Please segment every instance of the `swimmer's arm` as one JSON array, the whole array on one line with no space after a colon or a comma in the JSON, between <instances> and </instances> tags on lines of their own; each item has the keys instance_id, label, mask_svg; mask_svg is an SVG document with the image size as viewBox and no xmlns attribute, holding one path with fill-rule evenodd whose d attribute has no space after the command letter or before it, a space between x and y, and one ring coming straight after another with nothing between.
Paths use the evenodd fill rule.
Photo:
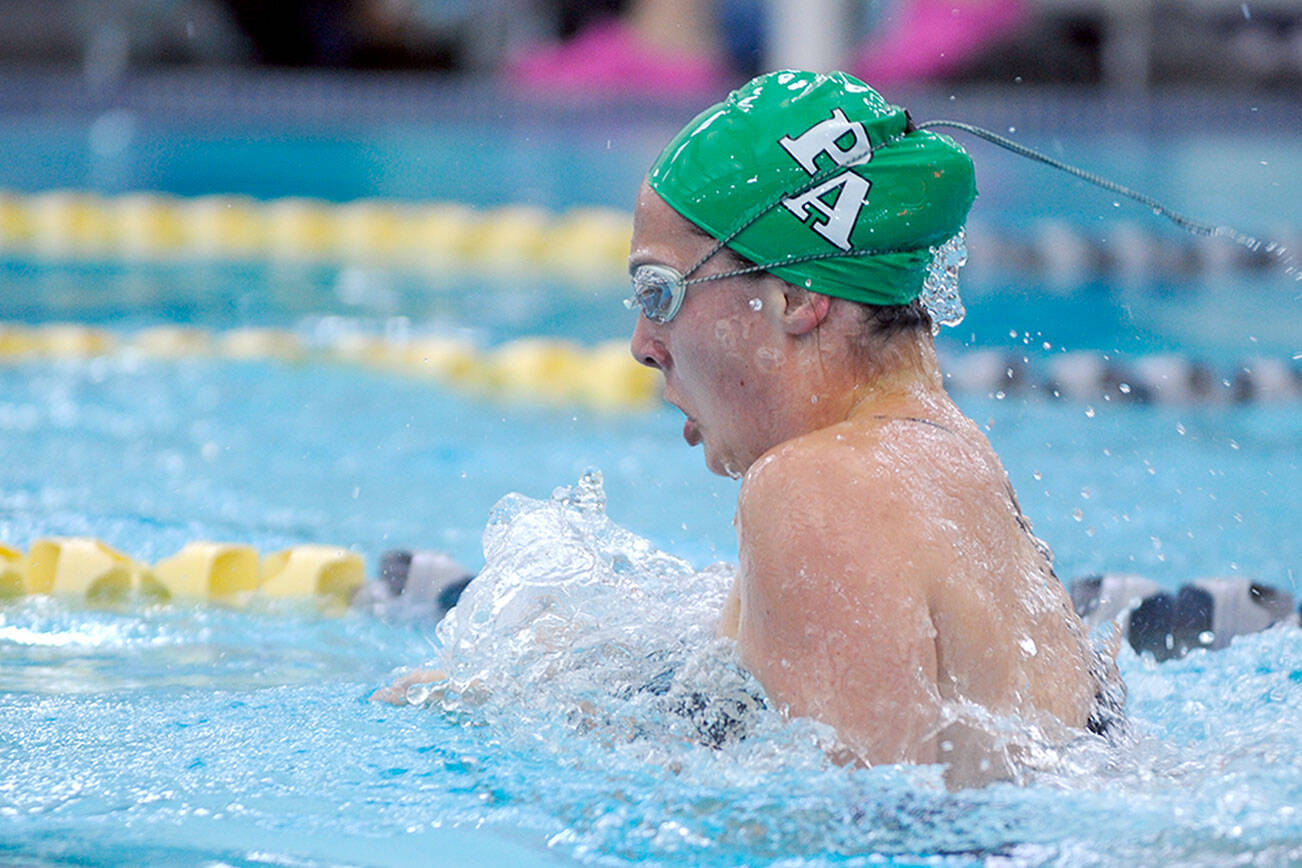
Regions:
<instances>
[{"instance_id":1,"label":"swimmer's arm","mask_svg":"<svg viewBox=\"0 0 1302 868\"><path fill-rule=\"evenodd\" d=\"M803 455L800 461L774 460L744 482L738 512L741 584L738 647L742 662L761 682L771 700L792 716L808 716L832 725L856 759L869 762L935 762L939 709L936 645L923 583L915 574L919 542L893 504L878 495L884 486L872 485L872 494L862 488L866 480L847 479L843 468L820 465L819 455Z\"/></svg>"},{"instance_id":2,"label":"swimmer's arm","mask_svg":"<svg viewBox=\"0 0 1302 868\"><path fill-rule=\"evenodd\" d=\"M435 683L445 680L447 676L443 671L434 669L419 669L406 674L390 685L377 689L370 697L371 701L384 702L395 705L408 705L407 691L412 685Z\"/></svg>"}]
</instances>

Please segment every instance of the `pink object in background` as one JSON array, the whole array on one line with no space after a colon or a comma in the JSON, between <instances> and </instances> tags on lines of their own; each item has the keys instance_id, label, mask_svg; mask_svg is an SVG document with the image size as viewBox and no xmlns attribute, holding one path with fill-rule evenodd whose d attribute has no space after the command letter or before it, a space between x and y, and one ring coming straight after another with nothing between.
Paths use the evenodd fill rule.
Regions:
<instances>
[{"instance_id":1,"label":"pink object in background","mask_svg":"<svg viewBox=\"0 0 1302 868\"><path fill-rule=\"evenodd\" d=\"M882 34L871 39L858 53L853 64L853 73L877 88L942 76L956 69L992 42L1016 30L1027 18L1027 8L1023 0L905 0L899 13Z\"/></svg>"},{"instance_id":2,"label":"pink object in background","mask_svg":"<svg viewBox=\"0 0 1302 868\"><path fill-rule=\"evenodd\" d=\"M508 79L514 84L536 90L569 93L618 93L652 95L699 95L719 90L726 75L724 67L709 57L654 48L639 40L629 26L611 21L592 26L565 43L534 48L511 61L507 68Z\"/></svg>"}]
</instances>

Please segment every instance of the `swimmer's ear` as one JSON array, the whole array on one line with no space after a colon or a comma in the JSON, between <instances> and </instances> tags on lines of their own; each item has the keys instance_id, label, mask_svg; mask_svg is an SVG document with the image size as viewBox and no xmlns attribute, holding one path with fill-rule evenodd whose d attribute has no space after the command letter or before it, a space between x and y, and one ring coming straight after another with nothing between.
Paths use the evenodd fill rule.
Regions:
<instances>
[{"instance_id":1,"label":"swimmer's ear","mask_svg":"<svg viewBox=\"0 0 1302 868\"><path fill-rule=\"evenodd\" d=\"M831 306L831 297L823 294L806 290L784 282L783 288L785 300L783 319L784 328L787 333L796 336L810 333L819 327L827 317Z\"/></svg>"}]
</instances>

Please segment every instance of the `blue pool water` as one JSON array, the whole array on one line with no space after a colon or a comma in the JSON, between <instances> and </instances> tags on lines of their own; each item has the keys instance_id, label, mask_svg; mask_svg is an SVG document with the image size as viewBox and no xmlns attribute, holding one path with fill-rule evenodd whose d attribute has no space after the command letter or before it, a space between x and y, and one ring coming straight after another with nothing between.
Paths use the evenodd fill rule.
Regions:
<instances>
[{"instance_id":1,"label":"blue pool water","mask_svg":"<svg viewBox=\"0 0 1302 868\"><path fill-rule=\"evenodd\" d=\"M308 605L254 608L125 605L106 609L40 597L0 603L0 861L22 864L332 865L515 864L1287 865L1302 862L1302 629L1280 628L1162 665L1122 652L1134 733L1117 746L1091 741L1035 754L1022 782L949 793L928 768L839 769L825 761L821 728L757 712L749 738L710 750L638 688L670 658L681 673L673 688L724 702L749 684L704 627L736 551L730 524L737 484L707 475L672 409L614 413L498 402L392 373L339 364L116 356L0 365L0 541L23 546L42 536L89 535L151 562L198 538L248 542L263 552L310 541L351 546L373 564L388 547L444 548L475 569L487 565L559 600L545 629L499 621L461 636L466 663L493 688L481 702L397 709L364 701L398 669L438 655L433 627L393 625L359 615L327 619ZM1298 592L1302 418L1296 403L1153 405L965 392L959 402L989 433L1039 534L1053 545L1062 577L1104 570L1144 573L1171 589L1197 576L1241 575ZM59 186L348 198L381 195L467 199L475 204L624 204L671 117L620 125L584 120L576 172L564 128L480 119L387 132L163 121L142 112L99 127L96 151L85 142L97 118L43 116L3 128L11 152L0 187L30 191ZM589 344L630 330L620 285L572 287L544 274L504 278L264 263L141 263L53 260L9 250L0 261L0 321L83 321L125 332L171 322L216 329L255 324L308 331L326 314L376 328L399 316L420 328L464 332L486 346L523 335L565 335ZM1089 350L1124 359L1174 351L1227 369L1251 355L1290 359L1298 352L1297 286L1271 273L1062 283L990 264L974 267L966 292L970 318L942 339L947 355L994 349L1045 364L1063 350ZM1102 131L1081 147L1092 157L1202 213L1262 226L1299 225L1298 146L1268 132L1248 143L1167 129ZM983 189L988 224L1027 227L1048 212L1087 227L1113 208L1109 201L1031 196L1035 183L999 159ZM479 143L511 182L501 189L461 182L448 161ZM604 479L605 510L549 498L593 467ZM1228 160L1251 185L1230 196L1221 173L1197 189L1187 179Z\"/></svg>"}]
</instances>

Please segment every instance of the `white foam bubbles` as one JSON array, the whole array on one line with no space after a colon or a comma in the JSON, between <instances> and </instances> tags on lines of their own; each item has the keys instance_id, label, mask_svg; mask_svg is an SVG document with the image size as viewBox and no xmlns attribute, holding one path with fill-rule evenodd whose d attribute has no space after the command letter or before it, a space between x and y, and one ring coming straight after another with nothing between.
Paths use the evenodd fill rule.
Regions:
<instances>
[{"instance_id":1,"label":"white foam bubbles","mask_svg":"<svg viewBox=\"0 0 1302 868\"><path fill-rule=\"evenodd\" d=\"M966 311L959 293L958 277L960 268L967 263L968 253L965 241L965 232L961 229L957 234L942 244L930 249L931 259L919 299L931 318L933 333L938 333L941 326L955 326L963 321Z\"/></svg>"},{"instance_id":2,"label":"white foam bubbles","mask_svg":"<svg viewBox=\"0 0 1302 868\"><path fill-rule=\"evenodd\" d=\"M503 739L542 737L559 744L587 734L605 751L612 743L629 746L646 761L660 762L679 751L730 742L764 718L780 726L780 715L766 709L761 688L738 662L733 641L715 638L715 626L734 576L732 566L720 564L699 571L608 519L600 472L589 471L574 486L558 488L547 501L510 493L494 507L484 535L486 566L437 629L441 647L435 665L448 674L442 690L414 698L475 724L493 724Z\"/></svg>"}]
</instances>

